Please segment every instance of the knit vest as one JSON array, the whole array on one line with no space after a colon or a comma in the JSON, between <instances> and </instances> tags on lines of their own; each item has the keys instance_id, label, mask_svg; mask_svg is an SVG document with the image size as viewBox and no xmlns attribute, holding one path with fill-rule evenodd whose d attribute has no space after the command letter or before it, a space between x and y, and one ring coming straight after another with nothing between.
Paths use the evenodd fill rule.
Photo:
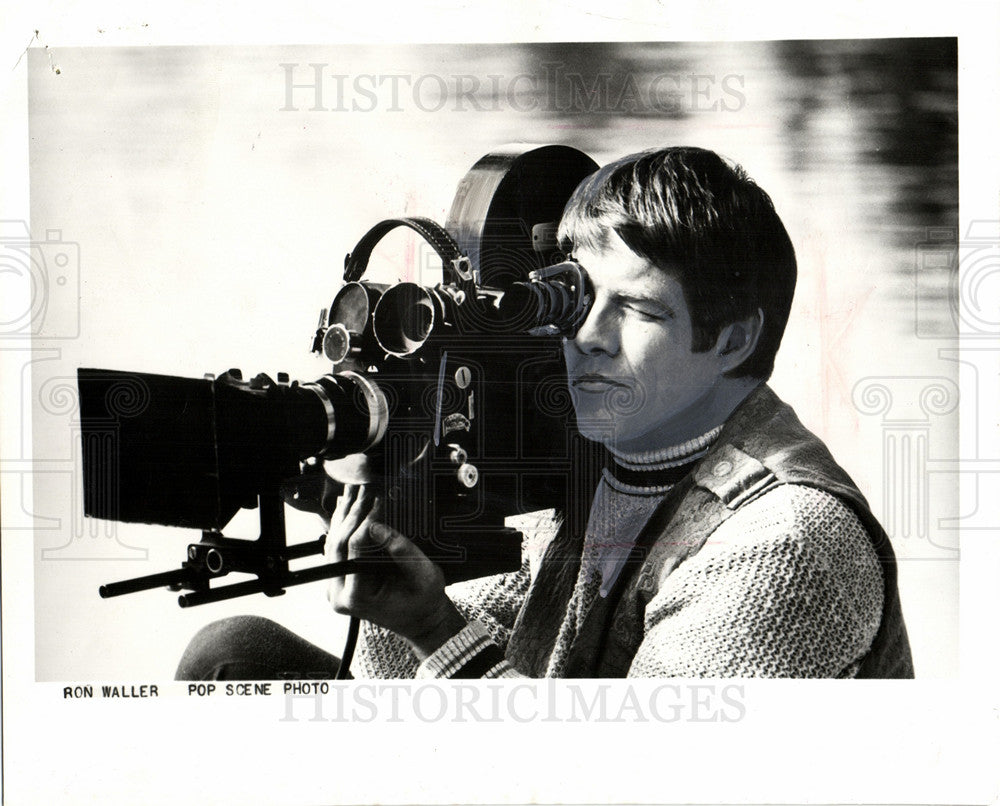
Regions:
<instances>
[{"instance_id":1,"label":"knit vest","mask_svg":"<svg viewBox=\"0 0 1000 806\"><path fill-rule=\"evenodd\" d=\"M853 510L864 527L881 564L884 586L884 601L880 625L871 647L860 663L858 678L909 678L914 676L909 644L898 595L896 559L889 541L858 488L833 458L824 444L801 424L791 408L782 402L767 386L761 385L739 405L706 455L699 460L691 472L670 491L641 532L625 568L608 596L595 602L569 650L566 677L607 678L625 677L643 639L645 607L656 594L662 579L699 551L715 530L742 507L779 484L797 484L814 487L836 496ZM563 527L548 546L508 642L506 657L520 671L532 677L543 677L579 570L584 536Z\"/></svg>"}]
</instances>

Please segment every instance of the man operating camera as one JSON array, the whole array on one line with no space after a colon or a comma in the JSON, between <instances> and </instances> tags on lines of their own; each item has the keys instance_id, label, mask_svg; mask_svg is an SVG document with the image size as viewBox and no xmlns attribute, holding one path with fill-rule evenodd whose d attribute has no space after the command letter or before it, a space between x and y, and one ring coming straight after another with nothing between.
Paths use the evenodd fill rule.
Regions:
<instances>
[{"instance_id":1,"label":"man operating camera","mask_svg":"<svg viewBox=\"0 0 1000 806\"><path fill-rule=\"evenodd\" d=\"M586 179L570 198L559 229L560 246L587 271L594 299L585 320L563 345L570 390L580 434L603 445L609 457L592 500L585 530L554 522L532 542L520 571L445 587L442 573L407 537L381 523L379 497L366 485L346 485L331 516L327 545L330 559L342 560L382 553L394 559L393 573L352 575L332 581L328 594L334 610L364 619L355 673L378 677L622 677L626 676L911 677L913 668L898 597L894 552L859 491L822 444L766 386L789 314L796 278L795 251L769 197L740 169L709 150L669 147L619 159ZM335 658L258 619L212 624L191 644L178 676L250 676L254 669L317 671ZM237 648L236 633L258 635L253 663Z\"/></svg>"}]
</instances>

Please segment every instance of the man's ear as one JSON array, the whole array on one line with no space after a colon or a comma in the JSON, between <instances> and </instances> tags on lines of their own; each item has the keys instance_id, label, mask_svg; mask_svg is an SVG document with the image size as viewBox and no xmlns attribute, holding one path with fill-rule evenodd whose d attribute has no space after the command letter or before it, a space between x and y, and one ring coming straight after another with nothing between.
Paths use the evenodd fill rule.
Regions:
<instances>
[{"instance_id":1,"label":"man's ear","mask_svg":"<svg viewBox=\"0 0 1000 806\"><path fill-rule=\"evenodd\" d=\"M762 331L764 315L762 309L758 308L757 312L751 316L729 324L722 329L717 340L716 349L716 354L720 361L722 373L734 370L747 360L755 351Z\"/></svg>"}]
</instances>

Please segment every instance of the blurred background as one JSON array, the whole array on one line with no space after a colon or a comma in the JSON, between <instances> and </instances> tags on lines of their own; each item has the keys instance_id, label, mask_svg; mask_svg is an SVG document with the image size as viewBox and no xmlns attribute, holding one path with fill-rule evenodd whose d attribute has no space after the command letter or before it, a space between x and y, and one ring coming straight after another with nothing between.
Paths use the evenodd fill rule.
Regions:
<instances>
[{"instance_id":1,"label":"blurred background","mask_svg":"<svg viewBox=\"0 0 1000 806\"><path fill-rule=\"evenodd\" d=\"M308 351L318 315L339 285L345 255L372 223L405 213L444 221L458 181L479 157L506 142L562 143L583 149L601 164L626 153L671 143L709 147L739 162L770 193L798 251L800 284L771 385L827 443L861 487L892 538L900 561L901 593L920 677L955 677L958 669L958 582L957 365L947 354L956 345L955 256L958 223L957 58L955 39L367 47L335 46L96 48L60 49L57 73L45 50L29 50L31 234L40 254L67 253L39 309L32 376L21 403L33 413L36 664L37 680L167 679L189 637L210 619L259 612L337 653L347 623L328 610L323 583L296 588L277 600L255 597L183 611L165 590L101 601L96 588L102 583L175 568L197 534L163 527L105 523L82 519L75 371L80 365L196 376L233 367L312 380L328 367ZM374 277L429 281L418 245L404 234L393 234L380 245ZM289 533L299 538L319 536L319 521L292 512ZM256 512L243 512L226 534L256 536Z\"/></svg>"}]
</instances>

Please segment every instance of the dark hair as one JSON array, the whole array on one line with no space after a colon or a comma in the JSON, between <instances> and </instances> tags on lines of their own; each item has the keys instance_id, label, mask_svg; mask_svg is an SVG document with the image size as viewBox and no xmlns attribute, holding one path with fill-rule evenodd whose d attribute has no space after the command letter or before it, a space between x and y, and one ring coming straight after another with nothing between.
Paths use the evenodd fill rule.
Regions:
<instances>
[{"instance_id":1,"label":"dark hair","mask_svg":"<svg viewBox=\"0 0 1000 806\"><path fill-rule=\"evenodd\" d=\"M681 282L694 328L692 349L699 352L712 348L724 326L763 311L763 328L755 352L729 375L769 378L790 310L797 274L794 248L769 196L737 165L708 150L691 147L672 147L626 156L600 169L581 183L568 202L559 229L560 248L567 253L580 246L596 249L606 246L610 229L634 252Z\"/></svg>"}]
</instances>

